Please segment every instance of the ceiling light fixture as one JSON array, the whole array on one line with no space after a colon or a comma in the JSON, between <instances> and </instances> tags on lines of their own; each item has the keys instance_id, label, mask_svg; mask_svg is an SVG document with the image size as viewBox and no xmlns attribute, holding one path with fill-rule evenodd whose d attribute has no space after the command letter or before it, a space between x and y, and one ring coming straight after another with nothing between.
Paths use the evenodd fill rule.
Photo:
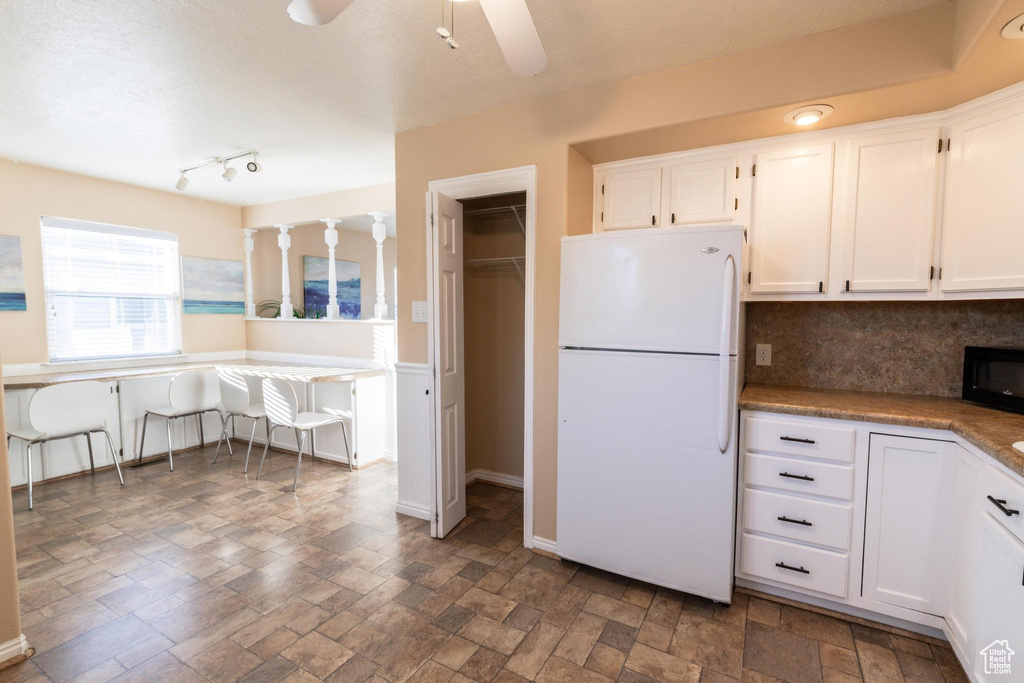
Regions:
<instances>
[{"instance_id":1,"label":"ceiling light fixture","mask_svg":"<svg viewBox=\"0 0 1024 683\"><path fill-rule=\"evenodd\" d=\"M182 171L178 180L175 185L176 189L183 192L187 187L189 181L184 171Z\"/></svg>"},{"instance_id":2,"label":"ceiling light fixture","mask_svg":"<svg viewBox=\"0 0 1024 683\"><path fill-rule=\"evenodd\" d=\"M262 171L262 164L257 160L258 152L254 151L252 154L252 160L246 163L246 169L252 173L256 173Z\"/></svg>"},{"instance_id":3,"label":"ceiling light fixture","mask_svg":"<svg viewBox=\"0 0 1024 683\"><path fill-rule=\"evenodd\" d=\"M803 106L791 111L784 115L783 120L788 123L803 126L811 125L832 114L835 110L832 106L825 104L813 104Z\"/></svg>"},{"instance_id":4,"label":"ceiling light fixture","mask_svg":"<svg viewBox=\"0 0 1024 683\"><path fill-rule=\"evenodd\" d=\"M186 177L187 173L210 165L219 164L224 168L221 177L226 181L230 182L235 179L238 173L238 168L228 166L228 162L248 156L252 157L251 161L246 163L246 169L253 174L263 170L263 166L258 160L259 152L253 148L245 151L228 155L222 157L218 156L210 157L201 162L179 170L179 178L175 185L176 189L183 192L187 187L190 180Z\"/></svg>"},{"instance_id":5,"label":"ceiling light fixture","mask_svg":"<svg viewBox=\"0 0 1024 683\"><path fill-rule=\"evenodd\" d=\"M1002 37L1009 39L1024 39L1024 14L1021 14L1013 19L1004 26L1001 33Z\"/></svg>"},{"instance_id":6,"label":"ceiling light fixture","mask_svg":"<svg viewBox=\"0 0 1024 683\"><path fill-rule=\"evenodd\" d=\"M225 181L230 182L236 177L237 173L237 169L233 167L229 167L226 159L223 163L224 171L221 176Z\"/></svg>"}]
</instances>

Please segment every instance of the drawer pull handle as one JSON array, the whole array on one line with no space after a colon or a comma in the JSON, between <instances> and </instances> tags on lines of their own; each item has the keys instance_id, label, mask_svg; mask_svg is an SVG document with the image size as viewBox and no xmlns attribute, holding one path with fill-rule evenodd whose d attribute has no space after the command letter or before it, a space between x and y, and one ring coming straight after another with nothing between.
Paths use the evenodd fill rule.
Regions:
<instances>
[{"instance_id":1,"label":"drawer pull handle","mask_svg":"<svg viewBox=\"0 0 1024 683\"><path fill-rule=\"evenodd\" d=\"M785 516L778 516L777 519L782 522L801 525L809 527L814 525L806 520L801 520L791 519Z\"/></svg>"},{"instance_id":2,"label":"drawer pull handle","mask_svg":"<svg viewBox=\"0 0 1024 683\"><path fill-rule=\"evenodd\" d=\"M1008 508L1004 505L1008 502L1004 499L996 499L992 496L988 494L987 499L991 502L1002 512L1007 516L1011 516L1019 514L1021 513L1017 510Z\"/></svg>"},{"instance_id":3,"label":"drawer pull handle","mask_svg":"<svg viewBox=\"0 0 1024 683\"><path fill-rule=\"evenodd\" d=\"M785 436L780 436L780 440L791 442L801 443L806 444L816 444L815 440L810 439L793 437Z\"/></svg>"},{"instance_id":4,"label":"drawer pull handle","mask_svg":"<svg viewBox=\"0 0 1024 683\"><path fill-rule=\"evenodd\" d=\"M812 482L816 480L812 477L805 475L799 475L791 474L787 472L783 472L779 473L780 478L781 477L796 479Z\"/></svg>"},{"instance_id":5,"label":"drawer pull handle","mask_svg":"<svg viewBox=\"0 0 1024 683\"><path fill-rule=\"evenodd\" d=\"M811 572L803 567L793 567L786 564L782 562L777 562L774 566L791 571L809 575Z\"/></svg>"}]
</instances>

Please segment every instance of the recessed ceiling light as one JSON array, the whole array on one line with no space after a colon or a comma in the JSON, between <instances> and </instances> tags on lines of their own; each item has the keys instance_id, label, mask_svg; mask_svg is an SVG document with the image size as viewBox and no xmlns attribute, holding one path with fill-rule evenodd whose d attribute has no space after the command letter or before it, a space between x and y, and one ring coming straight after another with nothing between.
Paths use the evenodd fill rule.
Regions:
<instances>
[{"instance_id":1,"label":"recessed ceiling light","mask_svg":"<svg viewBox=\"0 0 1024 683\"><path fill-rule=\"evenodd\" d=\"M1002 30L1001 34L1004 38L1011 39L1024 39L1024 14L1021 14L1006 24Z\"/></svg>"},{"instance_id":2,"label":"recessed ceiling light","mask_svg":"<svg viewBox=\"0 0 1024 683\"><path fill-rule=\"evenodd\" d=\"M803 126L810 125L832 114L835 110L832 106L825 104L813 104L803 106L791 111L784 115L783 119L785 122Z\"/></svg>"}]
</instances>

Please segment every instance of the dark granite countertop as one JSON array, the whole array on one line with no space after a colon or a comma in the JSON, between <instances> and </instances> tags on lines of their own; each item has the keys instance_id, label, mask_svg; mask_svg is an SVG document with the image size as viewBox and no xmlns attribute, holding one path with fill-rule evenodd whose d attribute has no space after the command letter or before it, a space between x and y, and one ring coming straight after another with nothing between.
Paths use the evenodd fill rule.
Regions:
<instances>
[{"instance_id":1,"label":"dark granite countertop","mask_svg":"<svg viewBox=\"0 0 1024 683\"><path fill-rule=\"evenodd\" d=\"M740 409L887 424L951 431L1024 478L1024 454L1014 449L1012 444L1024 440L1024 415L987 408L958 399L940 397L756 384L747 384L739 398Z\"/></svg>"}]
</instances>

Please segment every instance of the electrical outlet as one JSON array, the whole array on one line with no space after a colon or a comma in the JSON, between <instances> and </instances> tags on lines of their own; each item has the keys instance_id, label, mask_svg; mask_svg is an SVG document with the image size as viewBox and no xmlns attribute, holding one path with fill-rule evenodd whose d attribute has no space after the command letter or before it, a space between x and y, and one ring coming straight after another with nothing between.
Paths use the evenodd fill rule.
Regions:
<instances>
[{"instance_id":1,"label":"electrical outlet","mask_svg":"<svg viewBox=\"0 0 1024 683\"><path fill-rule=\"evenodd\" d=\"M417 323L427 323L427 301L414 301L412 304L412 322Z\"/></svg>"},{"instance_id":2,"label":"electrical outlet","mask_svg":"<svg viewBox=\"0 0 1024 683\"><path fill-rule=\"evenodd\" d=\"M756 344L756 366L771 366L772 362L772 344Z\"/></svg>"}]
</instances>

